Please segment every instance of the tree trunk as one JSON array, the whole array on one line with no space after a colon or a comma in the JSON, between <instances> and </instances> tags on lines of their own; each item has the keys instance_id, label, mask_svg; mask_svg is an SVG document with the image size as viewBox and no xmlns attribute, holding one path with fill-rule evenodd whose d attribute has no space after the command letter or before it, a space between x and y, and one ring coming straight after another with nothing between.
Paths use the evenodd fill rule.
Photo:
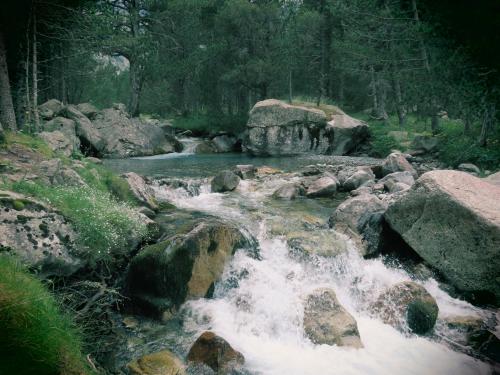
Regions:
<instances>
[{"instance_id":1,"label":"tree trunk","mask_svg":"<svg viewBox=\"0 0 500 375\"><path fill-rule=\"evenodd\" d=\"M288 100L291 105L293 100L293 96L292 87L293 89L292 80L292 69L289 69L288 86Z\"/></svg>"},{"instance_id":2,"label":"tree trunk","mask_svg":"<svg viewBox=\"0 0 500 375\"><path fill-rule=\"evenodd\" d=\"M470 112L468 109L465 114L464 125L464 135L469 136L471 132L471 117Z\"/></svg>"},{"instance_id":3,"label":"tree trunk","mask_svg":"<svg viewBox=\"0 0 500 375\"><path fill-rule=\"evenodd\" d=\"M495 115L496 109L494 104L489 104L491 105L487 105L486 110L485 108L483 119L481 131L478 141L479 146L484 147L488 146L487 145L487 138L493 122L495 118Z\"/></svg>"},{"instance_id":4,"label":"tree trunk","mask_svg":"<svg viewBox=\"0 0 500 375\"><path fill-rule=\"evenodd\" d=\"M37 133L40 129L40 121L38 107L38 68L37 34L37 28L36 11L37 10L33 9L33 26L32 49L32 68L33 92L32 107L33 115L35 126L35 130Z\"/></svg>"},{"instance_id":5,"label":"tree trunk","mask_svg":"<svg viewBox=\"0 0 500 375\"><path fill-rule=\"evenodd\" d=\"M17 126L14 108L13 104L11 88L9 78L8 68L7 64L6 49L3 33L0 30L0 123L1 123L8 128L13 131L17 131Z\"/></svg>"},{"instance_id":6,"label":"tree trunk","mask_svg":"<svg viewBox=\"0 0 500 375\"><path fill-rule=\"evenodd\" d=\"M434 111L432 115L431 122L431 128L432 134L436 135L437 134L439 133L440 125L440 119L439 115L437 111Z\"/></svg>"},{"instance_id":7,"label":"tree trunk","mask_svg":"<svg viewBox=\"0 0 500 375\"><path fill-rule=\"evenodd\" d=\"M130 82L131 88L128 106L128 109L131 116L134 117L138 116L139 112L140 95L142 88L142 68L132 59L130 59Z\"/></svg>"},{"instance_id":8,"label":"tree trunk","mask_svg":"<svg viewBox=\"0 0 500 375\"><path fill-rule=\"evenodd\" d=\"M376 84L375 71L373 66L370 66L370 76L371 78L370 85L372 100L373 106L372 104L372 109L371 114L373 117L377 117L378 100Z\"/></svg>"},{"instance_id":9,"label":"tree trunk","mask_svg":"<svg viewBox=\"0 0 500 375\"><path fill-rule=\"evenodd\" d=\"M398 76L393 70L392 75L393 87L395 95L396 101L396 109L398 117L398 121L400 128L404 127L406 116L406 109L404 106L402 96L401 84Z\"/></svg>"}]
</instances>

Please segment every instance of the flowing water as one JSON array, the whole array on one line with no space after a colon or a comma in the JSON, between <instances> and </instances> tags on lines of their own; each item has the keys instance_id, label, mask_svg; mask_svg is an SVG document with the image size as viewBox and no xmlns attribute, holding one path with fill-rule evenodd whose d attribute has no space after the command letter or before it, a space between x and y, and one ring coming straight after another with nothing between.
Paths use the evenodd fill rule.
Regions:
<instances>
[{"instance_id":1,"label":"flowing water","mask_svg":"<svg viewBox=\"0 0 500 375\"><path fill-rule=\"evenodd\" d=\"M252 374L300 375L355 374L447 374L452 375L471 374L489 374L492 370L488 364L451 348L452 334L442 320L448 315L471 315L491 319L492 313L451 297L440 289L437 281L431 278L420 282L436 298L440 311L435 333L425 338L401 332L384 323L372 313L370 307L384 289L397 282L415 279L401 267L386 265L381 258L368 260L361 257L352 243L326 226L328 217L339 201L300 199L289 202L278 202L270 198L273 191L284 182L296 179L293 175L242 181L235 192L220 194L210 192L207 176L236 164L266 164L291 170L311 163L311 158L250 159L242 155L177 155L164 157L106 162L113 168L120 171L132 170L146 175L184 180L184 186L175 188L163 183L156 186L158 197L168 201L183 209L201 211L227 220L258 239L259 256L243 250L237 252L226 268L212 299L202 299L186 303L183 308L183 332L189 334L191 344L202 331L211 330L223 337L246 357L245 370ZM354 349L323 345L314 345L303 333L304 298L315 289L320 287L334 288L340 302L356 319L364 349ZM297 256L288 245L287 239L294 236L307 236L314 232L337 239L320 243L318 253L305 257ZM349 159L354 163L366 164L367 160ZM347 159L332 158L329 162L346 162ZM339 253L336 257L322 256L329 253ZM178 346L186 351L186 342Z\"/></svg>"}]
</instances>

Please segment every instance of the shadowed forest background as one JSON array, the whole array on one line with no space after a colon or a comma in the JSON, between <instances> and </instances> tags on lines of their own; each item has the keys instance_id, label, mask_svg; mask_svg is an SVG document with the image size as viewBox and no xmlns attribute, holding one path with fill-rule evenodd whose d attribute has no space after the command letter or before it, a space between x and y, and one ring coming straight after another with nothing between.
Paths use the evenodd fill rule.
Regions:
<instances>
[{"instance_id":1,"label":"shadowed forest background","mask_svg":"<svg viewBox=\"0 0 500 375\"><path fill-rule=\"evenodd\" d=\"M439 134L444 140L440 158L452 166L467 160L491 168L498 164L500 157L498 118L499 82L498 60L500 4L495 1L479 1L373 0L338 1L311 0L191 0L24 1L2 4L2 53L6 53L11 94L15 119L9 116L7 87L2 86L2 123L4 127L34 131L41 126L36 105L54 97L65 103L90 102L101 109L117 102L126 103L131 114L174 119L176 125L201 133L223 130L237 134L243 129L248 112L257 101L271 97L291 101L335 104L369 122L373 129L375 154L382 157L399 144L386 135L390 129Z\"/></svg>"}]
</instances>

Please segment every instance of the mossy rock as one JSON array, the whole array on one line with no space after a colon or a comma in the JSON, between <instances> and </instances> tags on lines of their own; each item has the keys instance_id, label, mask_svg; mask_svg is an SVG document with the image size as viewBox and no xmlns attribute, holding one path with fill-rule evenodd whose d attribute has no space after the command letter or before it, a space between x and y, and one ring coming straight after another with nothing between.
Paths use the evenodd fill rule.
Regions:
<instances>
[{"instance_id":1,"label":"mossy rock","mask_svg":"<svg viewBox=\"0 0 500 375\"><path fill-rule=\"evenodd\" d=\"M18 211L20 211L24 209L25 207L25 203L23 201L19 200L14 200L13 203L13 208Z\"/></svg>"}]
</instances>

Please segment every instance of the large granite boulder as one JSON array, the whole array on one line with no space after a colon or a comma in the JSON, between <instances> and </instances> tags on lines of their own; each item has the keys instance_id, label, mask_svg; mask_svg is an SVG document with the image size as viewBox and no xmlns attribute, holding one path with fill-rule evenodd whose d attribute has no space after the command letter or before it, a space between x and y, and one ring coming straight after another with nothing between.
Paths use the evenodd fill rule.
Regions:
<instances>
[{"instance_id":1,"label":"large granite boulder","mask_svg":"<svg viewBox=\"0 0 500 375\"><path fill-rule=\"evenodd\" d=\"M46 120L49 120L53 118L58 115L60 111L64 108L64 104L60 101L56 99L52 99L38 106L38 110L41 117Z\"/></svg>"},{"instance_id":2,"label":"large granite boulder","mask_svg":"<svg viewBox=\"0 0 500 375\"><path fill-rule=\"evenodd\" d=\"M484 178L484 181L486 181L489 183L500 187L500 172L499 172L492 174Z\"/></svg>"},{"instance_id":3,"label":"large granite boulder","mask_svg":"<svg viewBox=\"0 0 500 375\"><path fill-rule=\"evenodd\" d=\"M78 235L64 217L45 204L16 193L4 191L0 191L0 215L2 219L0 223L0 252L11 253L17 257L31 269L43 276L70 276L85 265L75 244Z\"/></svg>"},{"instance_id":4,"label":"large granite boulder","mask_svg":"<svg viewBox=\"0 0 500 375\"><path fill-rule=\"evenodd\" d=\"M341 188L345 191L352 191L357 189L364 185L374 182L375 176L372 171L368 168L361 168L355 172L344 181Z\"/></svg>"},{"instance_id":5,"label":"large granite boulder","mask_svg":"<svg viewBox=\"0 0 500 375\"><path fill-rule=\"evenodd\" d=\"M387 156L383 163L381 168L383 176L396 172L402 172L406 171L411 173L414 178L419 177L416 171L413 167L407 160L404 155L398 152L394 152Z\"/></svg>"},{"instance_id":6,"label":"large granite boulder","mask_svg":"<svg viewBox=\"0 0 500 375\"><path fill-rule=\"evenodd\" d=\"M332 120L328 122L326 131L329 136L330 145L326 153L333 155L346 155L355 151L369 139L370 135L369 126L365 123L346 114L341 111L340 112L332 115Z\"/></svg>"},{"instance_id":7,"label":"large granite boulder","mask_svg":"<svg viewBox=\"0 0 500 375\"><path fill-rule=\"evenodd\" d=\"M233 136L225 134L221 134L223 135L218 135L213 138L212 142L215 147L217 151L217 152L222 153L235 151L237 143L237 138Z\"/></svg>"},{"instance_id":8,"label":"large granite boulder","mask_svg":"<svg viewBox=\"0 0 500 375\"><path fill-rule=\"evenodd\" d=\"M392 228L399 233L408 245L412 248L428 263L441 271L446 278L460 290L469 292L486 291L500 299L500 188L464 172L445 170L437 170L426 173L419 178L407 194L389 206L385 218Z\"/></svg>"},{"instance_id":9,"label":"large granite boulder","mask_svg":"<svg viewBox=\"0 0 500 375\"><path fill-rule=\"evenodd\" d=\"M43 132L39 134L39 137L45 141L49 148L56 152L58 152L67 157L70 157L74 152L78 150L75 146L74 142L67 138L66 135L59 131L54 131L52 132Z\"/></svg>"},{"instance_id":10,"label":"large granite boulder","mask_svg":"<svg viewBox=\"0 0 500 375\"><path fill-rule=\"evenodd\" d=\"M335 292L331 289L324 288L316 290L307 297L304 312L304 330L307 337L315 344L321 344L343 346L358 348L363 348L356 321L353 317L338 301Z\"/></svg>"},{"instance_id":11,"label":"large granite boulder","mask_svg":"<svg viewBox=\"0 0 500 375\"><path fill-rule=\"evenodd\" d=\"M76 134L76 125L74 121L70 119L62 117L57 117L47 122L43 126L44 132L51 132L58 131L64 134L64 135L71 144L74 149L79 149L80 145L80 142Z\"/></svg>"},{"instance_id":12,"label":"large granite boulder","mask_svg":"<svg viewBox=\"0 0 500 375\"><path fill-rule=\"evenodd\" d=\"M186 359L190 362L207 365L217 374L232 374L244 364L245 360L244 356L236 350L223 338L210 331L206 331L199 336L190 349Z\"/></svg>"},{"instance_id":13,"label":"large granite boulder","mask_svg":"<svg viewBox=\"0 0 500 375\"><path fill-rule=\"evenodd\" d=\"M325 114L322 110L290 105L278 100L270 99L256 103L250 113L247 128L247 135L243 147L250 153L256 155L291 155L305 153L326 153L329 146L329 140L325 131L327 119Z\"/></svg>"},{"instance_id":14,"label":"large granite boulder","mask_svg":"<svg viewBox=\"0 0 500 375\"><path fill-rule=\"evenodd\" d=\"M338 206L331 216L329 222L331 227L340 232L345 234L354 241L363 256L371 255L375 254L379 251L381 243L381 235L383 228L383 214L387 208L387 204L374 195L368 194L362 194L348 199Z\"/></svg>"},{"instance_id":15,"label":"large granite boulder","mask_svg":"<svg viewBox=\"0 0 500 375\"><path fill-rule=\"evenodd\" d=\"M303 187L299 184L295 183L286 183L273 192L275 193L271 196L276 199L288 200L292 200L295 199L300 196L303 195L304 191Z\"/></svg>"},{"instance_id":16,"label":"large granite boulder","mask_svg":"<svg viewBox=\"0 0 500 375\"><path fill-rule=\"evenodd\" d=\"M164 350L162 351L146 355L134 360L127 365L127 367L131 375L186 375L185 367L180 358L168 350Z\"/></svg>"},{"instance_id":17,"label":"large granite boulder","mask_svg":"<svg viewBox=\"0 0 500 375\"><path fill-rule=\"evenodd\" d=\"M68 105L60 112L66 117L73 120L76 125L76 133L82 144L82 150L85 154L101 156L105 153L106 140L98 129L94 125L87 116L80 112L76 106L72 105ZM107 130L103 132L105 134Z\"/></svg>"},{"instance_id":18,"label":"large granite boulder","mask_svg":"<svg viewBox=\"0 0 500 375\"><path fill-rule=\"evenodd\" d=\"M337 179L333 176L324 176L312 182L308 187L306 192L306 196L310 198L327 197L333 197L337 190L339 184Z\"/></svg>"},{"instance_id":19,"label":"large granite boulder","mask_svg":"<svg viewBox=\"0 0 500 375\"><path fill-rule=\"evenodd\" d=\"M92 120L95 118L99 111L97 107L90 103L81 103L76 106L76 109L89 119Z\"/></svg>"},{"instance_id":20,"label":"large granite boulder","mask_svg":"<svg viewBox=\"0 0 500 375\"><path fill-rule=\"evenodd\" d=\"M377 301L373 306L373 310L381 317L384 322L404 331L408 329L417 334L424 334L432 330L436 322L439 309L435 299L421 286L412 281L397 283L380 295Z\"/></svg>"},{"instance_id":21,"label":"large granite boulder","mask_svg":"<svg viewBox=\"0 0 500 375\"><path fill-rule=\"evenodd\" d=\"M156 211L159 207L158 201L156 200L155 193L153 189L146 181L143 177L133 172L130 172L123 175L129 186L132 193L137 200L149 208Z\"/></svg>"},{"instance_id":22,"label":"large granite boulder","mask_svg":"<svg viewBox=\"0 0 500 375\"><path fill-rule=\"evenodd\" d=\"M180 148L178 143L173 137L167 138L161 127L150 123L144 122L137 118L130 118L121 105L114 108L105 109L100 112L92 123L99 132L104 141L104 145L101 152L103 156L111 157L145 156L158 154L175 152Z\"/></svg>"},{"instance_id":23,"label":"large granite boulder","mask_svg":"<svg viewBox=\"0 0 500 375\"><path fill-rule=\"evenodd\" d=\"M218 280L222 273L226 264L237 249L245 244L245 238L238 229L229 225L211 219L197 223L187 234L179 234L159 243L145 247L131 261L127 276L127 282L129 293L136 304L145 312L158 317L166 311L179 306L186 300L207 297L213 292L214 283Z\"/></svg>"}]
</instances>

